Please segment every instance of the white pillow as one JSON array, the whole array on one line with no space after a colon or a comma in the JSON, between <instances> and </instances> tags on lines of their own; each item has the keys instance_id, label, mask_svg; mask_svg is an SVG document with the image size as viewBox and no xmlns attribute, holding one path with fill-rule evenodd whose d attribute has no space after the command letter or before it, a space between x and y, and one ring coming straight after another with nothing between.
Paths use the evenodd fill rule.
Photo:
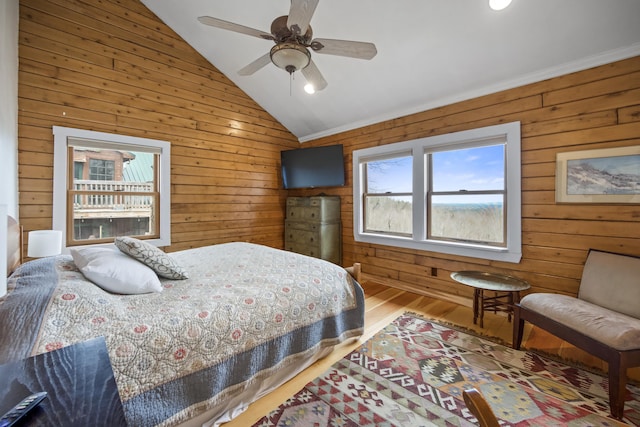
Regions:
<instances>
[{"instance_id":1,"label":"white pillow","mask_svg":"<svg viewBox=\"0 0 640 427\"><path fill-rule=\"evenodd\" d=\"M161 283L153 270L121 252L114 247L87 247L85 248L71 248L70 251L75 264L87 279L109 292L121 294L139 294L162 291Z\"/></svg>"}]
</instances>

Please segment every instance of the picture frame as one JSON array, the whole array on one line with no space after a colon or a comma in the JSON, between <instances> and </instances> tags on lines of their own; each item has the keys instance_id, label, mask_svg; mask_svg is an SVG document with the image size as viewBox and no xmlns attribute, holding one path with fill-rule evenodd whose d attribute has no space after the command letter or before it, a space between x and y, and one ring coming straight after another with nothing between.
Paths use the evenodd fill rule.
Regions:
<instances>
[{"instance_id":1,"label":"picture frame","mask_svg":"<svg viewBox=\"0 0 640 427\"><path fill-rule=\"evenodd\" d=\"M559 153L556 156L556 203L621 203L640 204L640 146L611 148Z\"/></svg>"}]
</instances>

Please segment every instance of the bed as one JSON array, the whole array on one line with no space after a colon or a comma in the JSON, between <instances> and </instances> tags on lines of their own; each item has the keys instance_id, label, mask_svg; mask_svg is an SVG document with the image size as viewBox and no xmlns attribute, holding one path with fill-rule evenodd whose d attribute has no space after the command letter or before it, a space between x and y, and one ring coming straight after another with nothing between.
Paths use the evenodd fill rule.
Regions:
<instances>
[{"instance_id":1,"label":"bed","mask_svg":"<svg viewBox=\"0 0 640 427\"><path fill-rule=\"evenodd\" d=\"M322 260L250 243L234 242L170 253L171 258L190 273L187 280L160 279L163 291L136 295L120 295L107 292L86 279L69 255L37 259L18 266L7 279L7 295L0 299L0 325L12 325L11 330L3 326L0 338L0 363L17 360L104 335L127 420L130 426L218 425L235 417L252 402L285 382L343 342L356 339L363 334L364 299L361 287L343 268ZM8 270L14 270L17 248L8 248Z\"/></svg>"}]
</instances>

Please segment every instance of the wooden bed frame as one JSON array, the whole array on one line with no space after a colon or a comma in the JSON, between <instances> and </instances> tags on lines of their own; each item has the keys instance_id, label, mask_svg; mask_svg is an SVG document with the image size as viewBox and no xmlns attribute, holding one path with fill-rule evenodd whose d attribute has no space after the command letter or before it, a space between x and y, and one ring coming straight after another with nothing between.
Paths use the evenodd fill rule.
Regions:
<instances>
[{"instance_id":1,"label":"wooden bed frame","mask_svg":"<svg viewBox=\"0 0 640 427\"><path fill-rule=\"evenodd\" d=\"M23 257L22 249L23 245L22 238L22 228L13 217L7 215L7 243L6 247L7 265L7 270L6 275L8 276L22 263Z\"/></svg>"}]
</instances>

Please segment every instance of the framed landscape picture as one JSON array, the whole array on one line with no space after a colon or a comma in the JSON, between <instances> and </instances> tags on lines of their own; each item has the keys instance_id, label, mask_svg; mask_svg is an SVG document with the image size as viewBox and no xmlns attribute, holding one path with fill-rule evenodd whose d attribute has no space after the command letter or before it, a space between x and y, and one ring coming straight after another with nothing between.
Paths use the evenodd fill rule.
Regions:
<instances>
[{"instance_id":1,"label":"framed landscape picture","mask_svg":"<svg viewBox=\"0 0 640 427\"><path fill-rule=\"evenodd\" d=\"M558 153L556 159L556 202L563 203L640 203L640 146L627 147Z\"/></svg>"}]
</instances>

